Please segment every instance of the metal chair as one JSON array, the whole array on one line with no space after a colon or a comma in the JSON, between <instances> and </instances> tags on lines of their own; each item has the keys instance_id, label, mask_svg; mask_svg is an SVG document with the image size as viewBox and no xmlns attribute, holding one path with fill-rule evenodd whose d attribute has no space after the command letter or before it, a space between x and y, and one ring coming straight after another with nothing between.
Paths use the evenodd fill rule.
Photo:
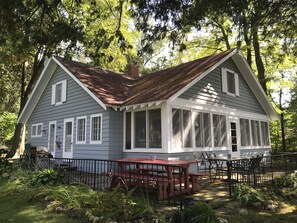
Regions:
<instances>
[{"instance_id":1,"label":"metal chair","mask_svg":"<svg viewBox=\"0 0 297 223\"><path fill-rule=\"evenodd\" d=\"M212 170L214 171L214 175L213 179L214 181L217 177L218 176L219 178L223 178L226 174L228 170L226 165L224 165L224 162L219 160L216 155L216 154L212 152L208 154L206 152L208 163L209 161L209 167L210 177L211 175Z\"/></svg>"}]
</instances>

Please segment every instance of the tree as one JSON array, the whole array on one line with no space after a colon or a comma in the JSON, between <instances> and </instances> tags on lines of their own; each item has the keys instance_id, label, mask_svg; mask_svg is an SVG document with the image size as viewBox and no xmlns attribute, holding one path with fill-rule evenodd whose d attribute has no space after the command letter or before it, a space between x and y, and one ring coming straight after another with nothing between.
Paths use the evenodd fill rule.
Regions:
<instances>
[{"instance_id":1,"label":"tree","mask_svg":"<svg viewBox=\"0 0 297 223\"><path fill-rule=\"evenodd\" d=\"M297 5L296 1L290 0L271 1L269 0L240 0L224 0L218 1L214 0L202 1L204 0L174 1L165 0L159 1L150 0L148 1L132 1L135 6L133 12L139 22L136 26L146 34L142 41L143 49L151 50L152 41L159 40L167 37L177 44L184 45L186 34L194 30L201 30L202 27L211 27L215 30L219 30L221 34L220 42L225 43L225 49L236 46L241 46L246 53L248 63L252 65L254 60L258 78L263 89L267 94L267 80L265 74L265 66L263 59L262 46L267 44L271 46L268 41L265 43L266 37L273 37L280 40L279 44L282 45L286 53L297 53L290 50L297 44L296 37L296 13ZM234 36L234 31L236 34L236 42L230 38ZM242 41L245 43L242 47Z\"/></svg>"},{"instance_id":2,"label":"tree","mask_svg":"<svg viewBox=\"0 0 297 223\"><path fill-rule=\"evenodd\" d=\"M115 34L105 35L101 34L110 32L110 24L106 24L107 14L105 14L107 4L114 14L118 9L120 12L119 18L109 18L109 20L121 21L117 23L122 25L121 20L124 9L124 1L120 1L119 7L113 5L118 1L86 0L45 0L41 1L21 0L2 0L0 3L0 23L1 27L0 42L0 59L6 58L4 63L1 59L1 74L4 69L12 76L18 80L18 84L14 90L18 92L20 98L18 116L21 113L43 69L46 58L54 54L63 55L67 58L71 58L84 52L94 60L96 64L101 64L111 62L112 53L117 56L119 51L106 53L101 53L111 46L118 46L121 50L123 57L126 49L132 47L128 44L125 45L125 38L121 28L115 29ZM15 129L14 137L11 150L7 157L12 157L20 154L24 130L24 124L18 123ZM108 58L108 61L101 59ZM92 29L88 29L89 24ZM94 35L90 32L97 33ZM123 62L120 66L124 66Z\"/></svg>"}]
</instances>

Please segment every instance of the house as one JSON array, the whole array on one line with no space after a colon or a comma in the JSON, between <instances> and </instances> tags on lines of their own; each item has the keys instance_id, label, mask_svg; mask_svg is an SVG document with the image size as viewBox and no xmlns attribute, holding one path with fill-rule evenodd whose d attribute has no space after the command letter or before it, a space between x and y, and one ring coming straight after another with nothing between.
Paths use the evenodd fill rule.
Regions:
<instances>
[{"instance_id":1,"label":"house","mask_svg":"<svg viewBox=\"0 0 297 223\"><path fill-rule=\"evenodd\" d=\"M161 159L192 159L194 151L213 151L222 156L226 156L227 152L231 150L232 156L244 156L268 153L271 149L269 130L269 122L278 119L278 117L248 64L239 50L233 49L139 77L120 74L78 62L65 60L59 57L53 57L49 60L17 122L27 124L27 141L33 146L46 146L55 157L71 158L114 159L125 157L149 157L154 154Z\"/></svg>"}]
</instances>

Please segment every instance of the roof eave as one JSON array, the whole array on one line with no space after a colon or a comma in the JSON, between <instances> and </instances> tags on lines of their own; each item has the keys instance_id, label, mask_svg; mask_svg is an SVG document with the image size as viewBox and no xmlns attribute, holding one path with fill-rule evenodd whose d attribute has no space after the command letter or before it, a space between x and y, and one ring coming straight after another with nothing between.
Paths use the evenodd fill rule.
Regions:
<instances>
[{"instance_id":1,"label":"roof eave","mask_svg":"<svg viewBox=\"0 0 297 223\"><path fill-rule=\"evenodd\" d=\"M51 59L50 59L43 70L30 96L21 113L17 121L17 123L27 123L27 122L35 107L41 97L41 96L49 81L57 66L57 64Z\"/></svg>"},{"instance_id":2,"label":"roof eave","mask_svg":"<svg viewBox=\"0 0 297 223\"><path fill-rule=\"evenodd\" d=\"M233 55L232 58L234 62L240 70L242 73L245 80L246 80L255 96L258 100L264 110L269 117L271 121L279 121L280 119L264 91L251 68L246 60L242 54L239 50L238 53Z\"/></svg>"}]
</instances>

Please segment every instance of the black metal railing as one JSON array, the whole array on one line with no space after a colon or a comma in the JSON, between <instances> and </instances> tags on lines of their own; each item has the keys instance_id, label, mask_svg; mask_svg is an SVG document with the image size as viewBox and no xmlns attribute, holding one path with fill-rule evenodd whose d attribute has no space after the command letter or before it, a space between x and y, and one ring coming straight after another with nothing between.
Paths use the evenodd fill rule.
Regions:
<instances>
[{"instance_id":1,"label":"black metal railing","mask_svg":"<svg viewBox=\"0 0 297 223\"><path fill-rule=\"evenodd\" d=\"M110 190L118 186L128 190L132 189L140 193L149 194L152 199L169 202L175 205L178 203L182 209L184 196L189 192L196 192L191 189L196 181L192 178L201 176L193 174L191 180L186 179L183 169L178 166L162 164L141 164L134 162L127 162L124 166L117 161L111 160L83 159L72 159L44 157L34 157L34 159L26 156L21 158L27 161L29 169L38 169L51 168L63 173L64 181L67 185L76 183L85 184L96 190ZM258 187L265 183L272 183L275 178L281 176L285 176L297 170L297 153L281 153L283 154L236 159L223 159L216 165L221 165L217 168L205 170L210 173L208 182L212 183L215 178L221 179L227 181L229 188L230 198L234 191L235 185L243 183L248 184L254 187ZM173 173L170 177L168 173L169 169ZM219 174L212 171L221 171ZM205 165L210 168L213 165Z\"/></svg>"}]
</instances>

